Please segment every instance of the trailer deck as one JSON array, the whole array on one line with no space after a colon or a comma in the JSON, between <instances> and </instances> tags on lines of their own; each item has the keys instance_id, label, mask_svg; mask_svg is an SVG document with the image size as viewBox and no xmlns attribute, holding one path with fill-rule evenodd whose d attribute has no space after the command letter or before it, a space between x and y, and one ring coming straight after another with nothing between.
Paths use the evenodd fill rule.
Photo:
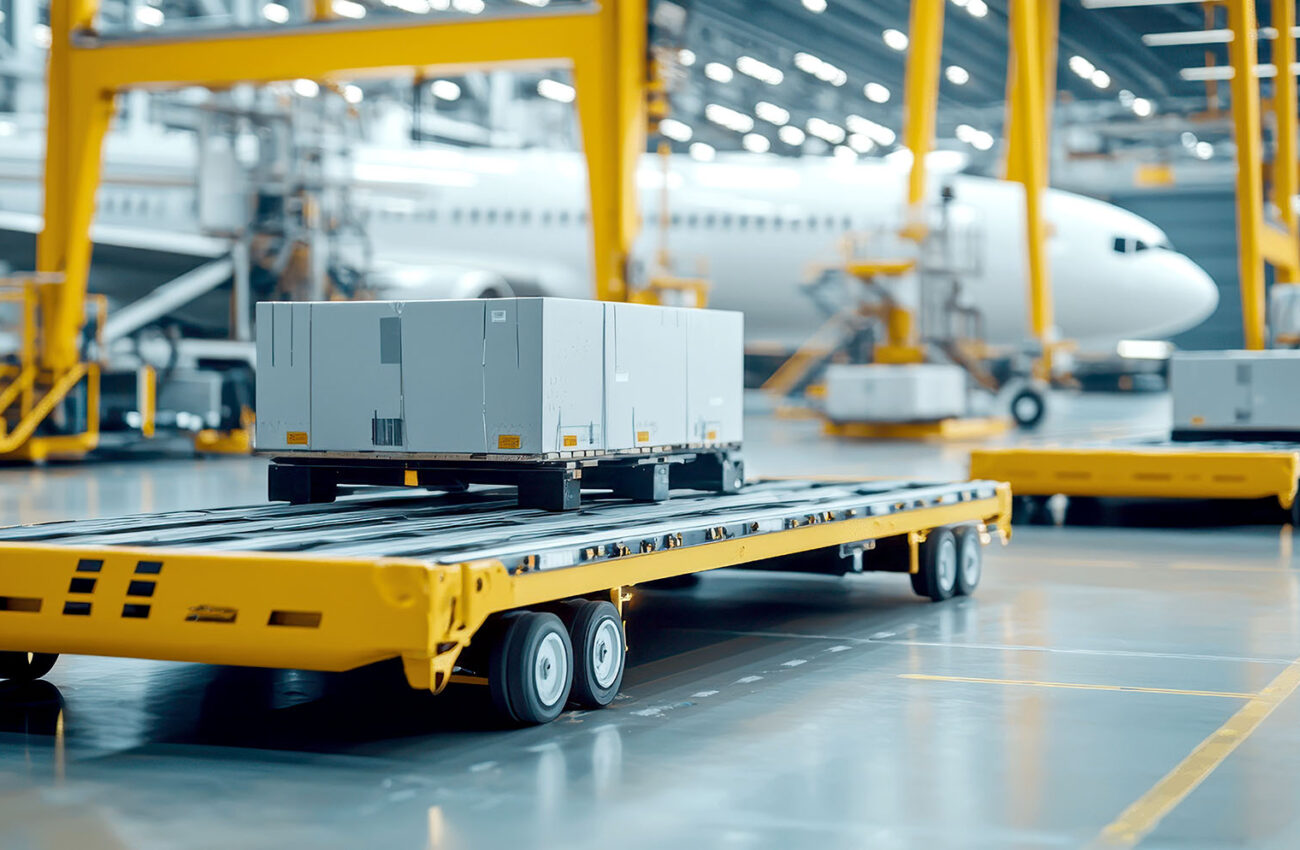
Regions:
<instances>
[{"instance_id":1,"label":"trailer deck","mask_svg":"<svg viewBox=\"0 0 1300 850\"><path fill-rule=\"evenodd\" d=\"M486 674L500 662L463 653L485 625L494 638L474 646L502 643L498 631L513 612L553 611L566 601L621 606L626 586L704 571L819 551L862 568L864 551L886 537L906 540L902 563L865 560L866 567L922 574L925 570L923 543L932 530L955 525L977 530L982 543L995 531L1008 540L1011 500L1007 485L984 480L960 483L769 481L750 485L739 493L689 495L652 505L609 499L565 515L518 508L511 490L492 489L435 495L416 491L345 497L332 505L267 505L0 528L0 649L12 653L106 655L222 664L338 671L400 656L411 686L440 692L456 674Z\"/></svg>"}]
</instances>

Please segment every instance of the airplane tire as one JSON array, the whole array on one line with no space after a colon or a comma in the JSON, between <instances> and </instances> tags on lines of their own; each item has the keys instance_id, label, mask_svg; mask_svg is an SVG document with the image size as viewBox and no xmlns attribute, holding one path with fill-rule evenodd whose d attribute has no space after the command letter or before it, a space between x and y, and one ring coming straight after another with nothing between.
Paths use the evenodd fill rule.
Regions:
<instances>
[{"instance_id":1,"label":"airplane tire","mask_svg":"<svg viewBox=\"0 0 1300 850\"><path fill-rule=\"evenodd\" d=\"M1040 424L1046 413L1046 399L1043 393L1036 388L1028 387L1022 389L1013 396L1010 403L1010 409L1012 417L1021 428L1032 428Z\"/></svg>"}]
</instances>

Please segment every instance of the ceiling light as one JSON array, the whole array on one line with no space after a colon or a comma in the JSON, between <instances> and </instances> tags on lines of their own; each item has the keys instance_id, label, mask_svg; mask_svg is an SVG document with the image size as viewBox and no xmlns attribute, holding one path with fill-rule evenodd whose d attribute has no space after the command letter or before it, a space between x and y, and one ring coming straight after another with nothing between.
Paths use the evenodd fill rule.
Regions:
<instances>
[{"instance_id":1,"label":"ceiling light","mask_svg":"<svg viewBox=\"0 0 1300 850\"><path fill-rule=\"evenodd\" d=\"M1068 67L1077 75L1082 78L1087 79L1097 70L1095 65L1084 57L1077 55L1072 55L1068 61Z\"/></svg>"},{"instance_id":2,"label":"ceiling light","mask_svg":"<svg viewBox=\"0 0 1300 850\"><path fill-rule=\"evenodd\" d=\"M966 7L969 14L977 18L984 18L988 13L988 7L984 0L970 0Z\"/></svg>"},{"instance_id":3,"label":"ceiling light","mask_svg":"<svg viewBox=\"0 0 1300 850\"><path fill-rule=\"evenodd\" d=\"M758 103L755 108L755 113L760 119L779 126L787 124L790 118L789 111L775 104L763 101Z\"/></svg>"},{"instance_id":4,"label":"ceiling light","mask_svg":"<svg viewBox=\"0 0 1300 850\"><path fill-rule=\"evenodd\" d=\"M778 132L778 138L787 145L796 146L802 145L806 139L805 133L798 127L792 125L788 125L780 128Z\"/></svg>"},{"instance_id":5,"label":"ceiling light","mask_svg":"<svg viewBox=\"0 0 1300 850\"><path fill-rule=\"evenodd\" d=\"M945 70L945 76L948 81L956 85L965 85L970 79L970 74L964 67L957 65L950 65Z\"/></svg>"},{"instance_id":6,"label":"ceiling light","mask_svg":"<svg viewBox=\"0 0 1300 850\"><path fill-rule=\"evenodd\" d=\"M710 62L705 65L704 70L706 76L715 81L721 83L728 83L733 79L734 74L730 66L717 62Z\"/></svg>"},{"instance_id":7,"label":"ceiling light","mask_svg":"<svg viewBox=\"0 0 1300 850\"><path fill-rule=\"evenodd\" d=\"M428 0L381 0L386 5L413 14L426 14L432 9ZM530 2L530 0L524 0L524 2Z\"/></svg>"},{"instance_id":8,"label":"ceiling light","mask_svg":"<svg viewBox=\"0 0 1300 850\"><path fill-rule=\"evenodd\" d=\"M1214 146L1210 143L1205 141L1201 141L1196 143L1194 150L1195 155L1200 159L1207 160L1211 158L1214 154Z\"/></svg>"},{"instance_id":9,"label":"ceiling light","mask_svg":"<svg viewBox=\"0 0 1300 850\"><path fill-rule=\"evenodd\" d=\"M891 96L891 91L885 86L876 82L872 82L864 85L864 96L869 100L875 103L882 104L888 102Z\"/></svg>"},{"instance_id":10,"label":"ceiling light","mask_svg":"<svg viewBox=\"0 0 1300 850\"><path fill-rule=\"evenodd\" d=\"M837 146L845 140L846 134L845 130L841 127L818 117L814 117L807 120L806 127L808 133Z\"/></svg>"},{"instance_id":11,"label":"ceiling light","mask_svg":"<svg viewBox=\"0 0 1300 850\"><path fill-rule=\"evenodd\" d=\"M850 147L855 151L859 153L864 154L871 152L875 147L875 142L869 137L864 134L858 133L854 133L849 135L847 140Z\"/></svg>"},{"instance_id":12,"label":"ceiling light","mask_svg":"<svg viewBox=\"0 0 1300 850\"><path fill-rule=\"evenodd\" d=\"M736 62L736 68L743 73L770 85L779 85L783 80L784 76L782 71L775 67L753 57L747 56L740 56Z\"/></svg>"},{"instance_id":13,"label":"ceiling light","mask_svg":"<svg viewBox=\"0 0 1300 850\"><path fill-rule=\"evenodd\" d=\"M134 14L135 21L142 26L147 27L158 27L162 25L165 19L162 10L156 7L148 5L141 5L136 7Z\"/></svg>"},{"instance_id":14,"label":"ceiling light","mask_svg":"<svg viewBox=\"0 0 1300 850\"><path fill-rule=\"evenodd\" d=\"M766 136L756 133L748 133L742 139L742 146L748 151L755 153L765 153L769 151L771 147L771 142Z\"/></svg>"},{"instance_id":15,"label":"ceiling light","mask_svg":"<svg viewBox=\"0 0 1300 850\"><path fill-rule=\"evenodd\" d=\"M354 84L348 84L343 87L342 92L344 99L349 103L354 105L361 102L364 97L364 92L360 87Z\"/></svg>"},{"instance_id":16,"label":"ceiling light","mask_svg":"<svg viewBox=\"0 0 1300 850\"><path fill-rule=\"evenodd\" d=\"M1148 99L1139 97L1133 100L1131 106L1132 111L1139 117L1148 117L1154 112L1154 104Z\"/></svg>"},{"instance_id":17,"label":"ceiling light","mask_svg":"<svg viewBox=\"0 0 1300 850\"><path fill-rule=\"evenodd\" d=\"M879 145L884 146L892 145L896 140L896 133L891 129L883 125L865 118L859 115L847 115L845 123L853 133L865 135Z\"/></svg>"},{"instance_id":18,"label":"ceiling light","mask_svg":"<svg viewBox=\"0 0 1300 850\"><path fill-rule=\"evenodd\" d=\"M826 0L802 0L802 5L811 12L818 13L824 12L827 7L827 3Z\"/></svg>"},{"instance_id":19,"label":"ceiling light","mask_svg":"<svg viewBox=\"0 0 1300 850\"><path fill-rule=\"evenodd\" d=\"M45 24L37 24L32 27L33 41L37 47L43 49L49 49L52 43L52 32L50 27Z\"/></svg>"},{"instance_id":20,"label":"ceiling light","mask_svg":"<svg viewBox=\"0 0 1300 850\"><path fill-rule=\"evenodd\" d=\"M710 162L715 158L716 150L710 145L700 142L695 142L690 145L689 152L691 157L699 161L706 162Z\"/></svg>"},{"instance_id":21,"label":"ceiling light","mask_svg":"<svg viewBox=\"0 0 1300 850\"><path fill-rule=\"evenodd\" d=\"M366 14L366 7L359 3L352 0L332 0L331 7L334 14L342 18L357 19L363 18Z\"/></svg>"},{"instance_id":22,"label":"ceiling light","mask_svg":"<svg viewBox=\"0 0 1300 850\"><path fill-rule=\"evenodd\" d=\"M857 157L857 153L853 149L842 145L834 147L833 153L835 158L848 161L848 160L852 160L856 161Z\"/></svg>"},{"instance_id":23,"label":"ceiling light","mask_svg":"<svg viewBox=\"0 0 1300 850\"><path fill-rule=\"evenodd\" d=\"M804 52L795 53L794 61L797 68L835 86L842 86L848 81L847 73L831 63L827 62L812 54Z\"/></svg>"},{"instance_id":24,"label":"ceiling light","mask_svg":"<svg viewBox=\"0 0 1300 850\"><path fill-rule=\"evenodd\" d=\"M705 108L705 117L710 121L734 132L741 133L748 133L754 129L754 119L741 112L719 104L708 104Z\"/></svg>"},{"instance_id":25,"label":"ceiling light","mask_svg":"<svg viewBox=\"0 0 1300 850\"><path fill-rule=\"evenodd\" d=\"M430 89L432 94L439 99L449 101L454 101L459 99L462 93L461 88L458 84L450 80L441 79L433 81L430 85Z\"/></svg>"},{"instance_id":26,"label":"ceiling light","mask_svg":"<svg viewBox=\"0 0 1300 850\"><path fill-rule=\"evenodd\" d=\"M1193 132L1185 131L1180 135L1180 140L1183 146L1189 150L1194 148L1198 141L1197 137Z\"/></svg>"},{"instance_id":27,"label":"ceiling light","mask_svg":"<svg viewBox=\"0 0 1300 850\"><path fill-rule=\"evenodd\" d=\"M262 15L269 22L281 24L285 23L289 20L290 14L288 8L278 3L268 3L262 9Z\"/></svg>"},{"instance_id":28,"label":"ceiling light","mask_svg":"<svg viewBox=\"0 0 1300 850\"><path fill-rule=\"evenodd\" d=\"M665 137L674 141L681 142L687 142L692 138L693 134L692 128L684 123L675 119L667 118L659 122L659 133Z\"/></svg>"},{"instance_id":29,"label":"ceiling light","mask_svg":"<svg viewBox=\"0 0 1300 850\"><path fill-rule=\"evenodd\" d=\"M483 0L452 0L452 8L464 12L471 14L478 14L484 11L485 7Z\"/></svg>"},{"instance_id":30,"label":"ceiling light","mask_svg":"<svg viewBox=\"0 0 1300 850\"><path fill-rule=\"evenodd\" d=\"M319 86L316 82L309 79L295 79L291 85L292 89L297 95L307 98L313 98L317 96L319 92Z\"/></svg>"},{"instance_id":31,"label":"ceiling light","mask_svg":"<svg viewBox=\"0 0 1300 850\"><path fill-rule=\"evenodd\" d=\"M1097 69L1090 75L1089 80L1097 89L1108 89L1112 81L1110 75L1103 70Z\"/></svg>"},{"instance_id":32,"label":"ceiling light","mask_svg":"<svg viewBox=\"0 0 1300 850\"><path fill-rule=\"evenodd\" d=\"M970 143L975 149L982 151L989 151L993 146L995 141L993 135L985 131L976 131Z\"/></svg>"},{"instance_id":33,"label":"ceiling light","mask_svg":"<svg viewBox=\"0 0 1300 850\"><path fill-rule=\"evenodd\" d=\"M882 37L886 45L897 51L901 51L906 50L909 44L909 39L907 35L899 30L890 28L883 31Z\"/></svg>"},{"instance_id":34,"label":"ceiling light","mask_svg":"<svg viewBox=\"0 0 1300 850\"><path fill-rule=\"evenodd\" d=\"M539 81L537 85L537 93L545 98L563 103L570 103L574 101L576 94L574 87L552 79L546 78Z\"/></svg>"},{"instance_id":35,"label":"ceiling light","mask_svg":"<svg viewBox=\"0 0 1300 850\"><path fill-rule=\"evenodd\" d=\"M976 132L975 128L968 124L958 124L955 130L955 136L958 140L969 144Z\"/></svg>"},{"instance_id":36,"label":"ceiling light","mask_svg":"<svg viewBox=\"0 0 1300 850\"><path fill-rule=\"evenodd\" d=\"M682 66L689 67L694 65L696 61L696 56L695 52L689 49L683 48L678 51L677 57L679 62Z\"/></svg>"},{"instance_id":37,"label":"ceiling light","mask_svg":"<svg viewBox=\"0 0 1300 850\"><path fill-rule=\"evenodd\" d=\"M519 2L536 7L544 7L549 4L550 0L519 0Z\"/></svg>"}]
</instances>

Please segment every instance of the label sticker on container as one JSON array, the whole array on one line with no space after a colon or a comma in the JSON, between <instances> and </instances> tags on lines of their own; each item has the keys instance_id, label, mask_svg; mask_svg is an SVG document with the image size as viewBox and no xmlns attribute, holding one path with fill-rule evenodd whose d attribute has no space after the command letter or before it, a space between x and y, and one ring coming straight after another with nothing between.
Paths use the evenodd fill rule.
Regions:
<instances>
[{"instance_id":1,"label":"label sticker on container","mask_svg":"<svg viewBox=\"0 0 1300 850\"><path fill-rule=\"evenodd\" d=\"M490 320L494 323L503 323L507 321L507 311L503 310L492 310L490 313Z\"/></svg>"},{"instance_id":2,"label":"label sticker on container","mask_svg":"<svg viewBox=\"0 0 1300 850\"><path fill-rule=\"evenodd\" d=\"M1192 425L1197 425L1195 426L1203 425L1205 420L1203 416L1192 416L1190 420Z\"/></svg>"},{"instance_id":3,"label":"label sticker on container","mask_svg":"<svg viewBox=\"0 0 1300 850\"><path fill-rule=\"evenodd\" d=\"M615 382L619 383L628 382L630 378L628 373L624 371L617 371L615 374Z\"/></svg>"},{"instance_id":4,"label":"label sticker on container","mask_svg":"<svg viewBox=\"0 0 1300 850\"><path fill-rule=\"evenodd\" d=\"M576 435L564 435L562 442L564 447L575 447L578 443L578 439Z\"/></svg>"},{"instance_id":5,"label":"label sticker on container","mask_svg":"<svg viewBox=\"0 0 1300 850\"><path fill-rule=\"evenodd\" d=\"M706 434L706 439L711 441L717 439L717 430L709 430Z\"/></svg>"},{"instance_id":6,"label":"label sticker on container","mask_svg":"<svg viewBox=\"0 0 1300 850\"><path fill-rule=\"evenodd\" d=\"M647 430L641 430L636 432L636 442L640 443L643 442L648 442L650 439L650 432Z\"/></svg>"},{"instance_id":7,"label":"label sticker on container","mask_svg":"<svg viewBox=\"0 0 1300 850\"><path fill-rule=\"evenodd\" d=\"M498 436L497 445L499 449L517 449L521 448L521 437L518 435L503 434Z\"/></svg>"},{"instance_id":8,"label":"label sticker on container","mask_svg":"<svg viewBox=\"0 0 1300 850\"><path fill-rule=\"evenodd\" d=\"M286 443L289 445L309 445L308 433L299 431L291 431L286 433Z\"/></svg>"}]
</instances>

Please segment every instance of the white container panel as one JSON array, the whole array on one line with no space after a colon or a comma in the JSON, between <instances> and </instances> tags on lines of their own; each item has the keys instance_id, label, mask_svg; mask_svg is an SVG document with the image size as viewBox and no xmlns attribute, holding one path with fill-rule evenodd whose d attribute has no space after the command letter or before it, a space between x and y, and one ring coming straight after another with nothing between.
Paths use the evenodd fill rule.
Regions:
<instances>
[{"instance_id":1,"label":"white container panel","mask_svg":"<svg viewBox=\"0 0 1300 850\"><path fill-rule=\"evenodd\" d=\"M483 408L486 418L487 448L489 452L532 454L543 452L540 415L542 392L541 336L542 304L541 299L496 299L486 303L487 320L484 326L483 363Z\"/></svg>"},{"instance_id":2,"label":"white container panel","mask_svg":"<svg viewBox=\"0 0 1300 850\"><path fill-rule=\"evenodd\" d=\"M834 364L827 368L825 412L835 422L899 422L932 421L965 415L967 409L966 376L959 366L943 364Z\"/></svg>"},{"instance_id":3,"label":"white container panel","mask_svg":"<svg viewBox=\"0 0 1300 850\"><path fill-rule=\"evenodd\" d=\"M687 326L687 422L689 443L739 443L743 438L743 385L744 381L743 344L743 314L736 312L690 310L686 312Z\"/></svg>"},{"instance_id":4,"label":"white container panel","mask_svg":"<svg viewBox=\"0 0 1300 850\"><path fill-rule=\"evenodd\" d=\"M542 443L546 452L596 451L605 450L603 421L604 409L604 326L605 306L602 302L556 299L543 301L542 400Z\"/></svg>"},{"instance_id":5,"label":"white container panel","mask_svg":"<svg viewBox=\"0 0 1300 850\"><path fill-rule=\"evenodd\" d=\"M312 375L311 414L312 429L310 447L313 451L403 451L405 447L402 400L400 302L312 303L311 365Z\"/></svg>"},{"instance_id":6,"label":"white container panel","mask_svg":"<svg viewBox=\"0 0 1300 850\"><path fill-rule=\"evenodd\" d=\"M259 303L256 308L257 338L257 415L255 431L255 446L259 449L308 449L311 430L310 409L310 305L305 303L281 303Z\"/></svg>"},{"instance_id":7,"label":"white container panel","mask_svg":"<svg viewBox=\"0 0 1300 850\"><path fill-rule=\"evenodd\" d=\"M1228 351L1181 353L1172 358L1170 366L1170 384L1173 401L1175 430L1300 431L1300 350L1269 350L1265 351Z\"/></svg>"},{"instance_id":8,"label":"white container panel","mask_svg":"<svg viewBox=\"0 0 1300 850\"><path fill-rule=\"evenodd\" d=\"M606 441L610 450L681 444L688 442L685 391L687 383L685 308L666 308L635 304L611 303L605 305L606 363Z\"/></svg>"},{"instance_id":9,"label":"white container panel","mask_svg":"<svg viewBox=\"0 0 1300 850\"><path fill-rule=\"evenodd\" d=\"M486 303L480 299L442 302L418 301L402 305L402 376L407 451L427 453L473 453L487 451L487 428L483 403L482 353Z\"/></svg>"}]
</instances>

